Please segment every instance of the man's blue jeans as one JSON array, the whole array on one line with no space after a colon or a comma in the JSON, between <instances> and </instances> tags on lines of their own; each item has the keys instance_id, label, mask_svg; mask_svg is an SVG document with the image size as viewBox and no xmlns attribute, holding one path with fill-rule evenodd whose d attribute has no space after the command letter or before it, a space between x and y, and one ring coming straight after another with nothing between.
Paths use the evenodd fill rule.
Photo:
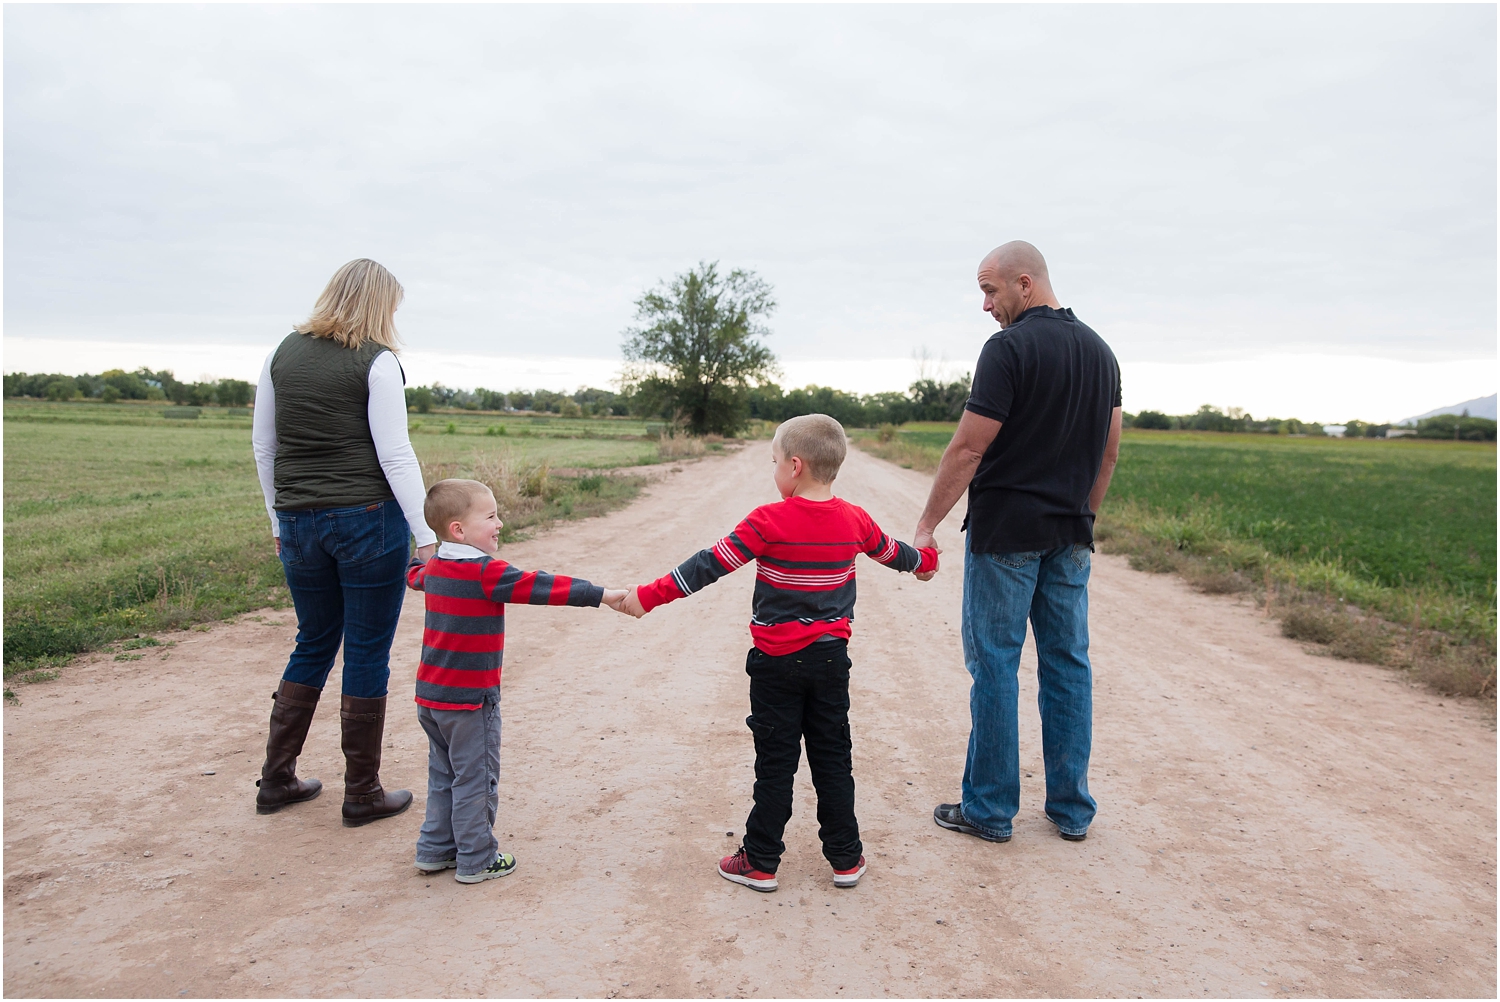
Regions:
<instances>
[{"instance_id":1,"label":"man's blue jeans","mask_svg":"<svg viewBox=\"0 0 1500 1002\"><path fill-rule=\"evenodd\" d=\"M1038 653L1039 705L1046 780L1045 814L1066 834L1085 834L1097 808L1088 790L1087 775L1091 748L1092 686L1087 617L1091 548L1087 543L1038 552L972 553L966 547L962 631L967 669L971 675L971 732L962 787L962 810L966 821L991 835L1009 837L1020 800L1018 713L1018 670L1029 617Z\"/></svg>"},{"instance_id":2,"label":"man's blue jeans","mask_svg":"<svg viewBox=\"0 0 1500 1002\"><path fill-rule=\"evenodd\" d=\"M322 690L342 642L344 651L343 694L360 698L379 698L387 695L390 649L403 603L410 538L408 523L394 499L366 506L278 511L282 564L298 618L297 641L282 678Z\"/></svg>"}]
</instances>

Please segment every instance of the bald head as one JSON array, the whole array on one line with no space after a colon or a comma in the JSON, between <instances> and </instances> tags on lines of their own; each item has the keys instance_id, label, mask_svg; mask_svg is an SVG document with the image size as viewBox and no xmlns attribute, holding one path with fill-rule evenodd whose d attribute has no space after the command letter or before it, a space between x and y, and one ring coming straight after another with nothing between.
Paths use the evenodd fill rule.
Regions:
<instances>
[{"instance_id":1,"label":"bald head","mask_svg":"<svg viewBox=\"0 0 1500 1002\"><path fill-rule=\"evenodd\" d=\"M1023 274L1031 275L1034 280L1050 284L1046 263L1040 251L1033 245L1027 242L1018 240L1003 244L989 252L980 264L982 269L986 264L995 269L1000 277L1011 280Z\"/></svg>"},{"instance_id":2,"label":"bald head","mask_svg":"<svg viewBox=\"0 0 1500 1002\"><path fill-rule=\"evenodd\" d=\"M1025 310L1038 306L1061 308L1052 289L1045 259L1035 246L1025 241L1012 241L998 246L986 255L979 265L978 280L984 299L983 309L994 317L1003 327L1008 326Z\"/></svg>"}]
</instances>

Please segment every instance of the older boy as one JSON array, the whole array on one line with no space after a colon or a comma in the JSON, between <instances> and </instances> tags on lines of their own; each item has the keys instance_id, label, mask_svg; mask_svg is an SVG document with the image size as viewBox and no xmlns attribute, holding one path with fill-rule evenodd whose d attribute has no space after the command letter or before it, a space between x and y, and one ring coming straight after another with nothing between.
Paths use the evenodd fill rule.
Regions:
<instances>
[{"instance_id":1,"label":"older boy","mask_svg":"<svg viewBox=\"0 0 1500 1002\"><path fill-rule=\"evenodd\" d=\"M497 556L501 523L492 491L478 481L450 479L438 482L426 493L424 518L441 541L436 554L425 563L413 558L408 569L408 586L425 592L426 616L422 655L416 683L419 722L430 739L429 782L425 821L418 836L415 866L428 874L456 866L458 882L475 883L509 874L516 865L513 855L500 852L492 830L497 817L500 738L500 684L504 642L504 602L621 608L625 591L604 589L587 581L539 572L523 572Z\"/></svg>"},{"instance_id":2,"label":"older boy","mask_svg":"<svg viewBox=\"0 0 1500 1002\"><path fill-rule=\"evenodd\" d=\"M849 723L849 660L847 650L855 598L855 557L862 552L897 571L933 572L938 567L935 548L920 550L886 536L865 511L832 495L831 486L846 456L846 437L841 424L821 413L781 423L772 442L775 482L784 501L755 509L728 535L655 582L630 590L623 610L639 616L664 603L689 595L754 559L757 571L750 628L754 644L747 656L751 713L746 722L753 734L756 755L754 801L740 850L720 861L718 872L726 879L765 892L775 891L785 826L791 815L793 784L803 740L818 800L819 835L837 887L853 887L866 870L855 812Z\"/></svg>"}]
</instances>

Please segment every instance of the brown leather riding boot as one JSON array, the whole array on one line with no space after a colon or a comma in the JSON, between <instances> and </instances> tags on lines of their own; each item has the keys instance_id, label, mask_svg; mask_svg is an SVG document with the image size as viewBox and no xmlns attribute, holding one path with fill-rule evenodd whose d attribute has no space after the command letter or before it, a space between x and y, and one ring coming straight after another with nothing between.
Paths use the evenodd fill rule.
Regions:
<instances>
[{"instance_id":1,"label":"brown leather riding boot","mask_svg":"<svg viewBox=\"0 0 1500 1002\"><path fill-rule=\"evenodd\" d=\"M386 791L382 788L379 778L386 703L387 698L361 698L343 695L341 713L343 751L346 759L345 798L342 810L345 827L357 827L404 812L412 802L412 794L408 790Z\"/></svg>"},{"instance_id":2,"label":"brown leather riding boot","mask_svg":"<svg viewBox=\"0 0 1500 1002\"><path fill-rule=\"evenodd\" d=\"M295 774L296 761L300 754L321 693L319 689L283 680L273 698L274 703L270 718L266 757L262 771L262 777L257 783L256 809L259 814L273 813L288 805L314 799L322 792L322 784L318 779L301 780Z\"/></svg>"}]
</instances>

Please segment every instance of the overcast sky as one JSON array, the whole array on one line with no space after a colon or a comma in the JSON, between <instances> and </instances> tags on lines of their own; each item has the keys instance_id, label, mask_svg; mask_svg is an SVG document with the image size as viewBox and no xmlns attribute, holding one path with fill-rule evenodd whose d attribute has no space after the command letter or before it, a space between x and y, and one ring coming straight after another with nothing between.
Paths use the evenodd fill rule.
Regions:
<instances>
[{"instance_id":1,"label":"overcast sky","mask_svg":"<svg viewBox=\"0 0 1500 1002\"><path fill-rule=\"evenodd\" d=\"M995 324L979 312L974 265L993 244L1027 238L1046 253L1060 298L1110 342L1125 365L1211 365L1289 355L1387 360L1483 375L1453 399L1493 392L1496 333L1496 14L1494 6L868 7L9 6L5 8L5 329L8 372L43 343L90 342L82 369L124 364L97 344L223 346L226 358L263 352L305 315L331 272L348 259L368 255L391 267L408 292L397 322L414 356L577 357L608 368L642 289L703 259L756 270L777 289L772 348L830 383L831 359L902 360L921 346L965 369Z\"/></svg>"}]
</instances>

